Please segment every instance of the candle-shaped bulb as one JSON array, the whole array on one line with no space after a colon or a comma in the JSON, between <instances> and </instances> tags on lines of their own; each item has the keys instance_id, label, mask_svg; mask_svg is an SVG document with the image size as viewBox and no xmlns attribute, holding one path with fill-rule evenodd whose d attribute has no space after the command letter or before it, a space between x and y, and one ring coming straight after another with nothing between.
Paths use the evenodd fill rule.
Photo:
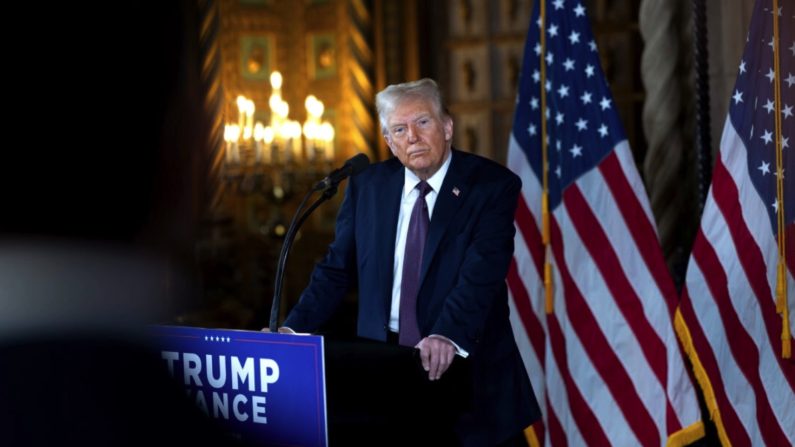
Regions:
<instances>
[{"instance_id":1,"label":"candle-shaped bulb","mask_svg":"<svg viewBox=\"0 0 795 447\"><path fill-rule=\"evenodd\" d=\"M288 103L284 101L280 101L274 109L273 109L277 116L278 116L283 119L286 118L289 114L289 107Z\"/></svg>"},{"instance_id":2,"label":"candle-shaped bulb","mask_svg":"<svg viewBox=\"0 0 795 447\"><path fill-rule=\"evenodd\" d=\"M244 105L248 102L246 97L242 95L238 95L236 99L236 103L239 111L242 113L244 110L246 106Z\"/></svg>"},{"instance_id":3,"label":"candle-shaped bulb","mask_svg":"<svg viewBox=\"0 0 795 447\"><path fill-rule=\"evenodd\" d=\"M262 123L258 121L255 125L254 128L253 134L255 141L261 141L265 138L264 137L265 128Z\"/></svg>"},{"instance_id":4,"label":"candle-shaped bulb","mask_svg":"<svg viewBox=\"0 0 795 447\"><path fill-rule=\"evenodd\" d=\"M263 129L263 135L262 133L263 140L266 144L270 144L273 142L274 138L274 131L272 127L268 126Z\"/></svg>"},{"instance_id":5,"label":"candle-shaped bulb","mask_svg":"<svg viewBox=\"0 0 795 447\"><path fill-rule=\"evenodd\" d=\"M270 83L274 90L277 90L281 88L283 80L282 76L279 71L273 71L270 76Z\"/></svg>"}]
</instances>

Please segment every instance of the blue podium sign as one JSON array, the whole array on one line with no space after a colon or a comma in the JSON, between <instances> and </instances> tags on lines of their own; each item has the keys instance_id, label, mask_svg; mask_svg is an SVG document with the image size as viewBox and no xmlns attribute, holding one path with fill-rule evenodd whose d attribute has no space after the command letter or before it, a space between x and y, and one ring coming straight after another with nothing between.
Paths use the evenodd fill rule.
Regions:
<instances>
[{"instance_id":1,"label":"blue podium sign","mask_svg":"<svg viewBox=\"0 0 795 447\"><path fill-rule=\"evenodd\" d=\"M245 441L265 446L327 446L327 432L323 337L318 336L278 334L249 331L208 329L172 326L154 326L153 332L160 355L173 378L184 386L189 397L209 416L216 419L234 435Z\"/></svg>"}]
</instances>

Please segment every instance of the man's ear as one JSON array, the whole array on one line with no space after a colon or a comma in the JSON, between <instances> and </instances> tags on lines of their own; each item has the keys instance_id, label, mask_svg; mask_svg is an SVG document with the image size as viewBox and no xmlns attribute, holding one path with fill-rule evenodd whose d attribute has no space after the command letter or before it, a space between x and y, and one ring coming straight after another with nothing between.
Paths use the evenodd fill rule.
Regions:
<instances>
[{"instance_id":1,"label":"man's ear","mask_svg":"<svg viewBox=\"0 0 795 447\"><path fill-rule=\"evenodd\" d=\"M444 123L443 123L445 139L446 142L450 142L452 140L454 124L452 119L449 115L444 118Z\"/></svg>"}]
</instances>

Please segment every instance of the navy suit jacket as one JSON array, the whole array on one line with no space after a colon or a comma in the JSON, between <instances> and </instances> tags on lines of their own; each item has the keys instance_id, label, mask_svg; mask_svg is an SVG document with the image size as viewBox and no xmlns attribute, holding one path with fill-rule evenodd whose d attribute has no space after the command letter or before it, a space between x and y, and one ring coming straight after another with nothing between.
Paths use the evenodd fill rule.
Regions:
<instances>
[{"instance_id":1,"label":"navy suit jacket","mask_svg":"<svg viewBox=\"0 0 795 447\"><path fill-rule=\"evenodd\" d=\"M417 305L417 317L422 337L435 333L448 337L469 353L473 382L472 392L474 413L467 417L466 428L483 445L495 443L517 433L540 417L540 412L510 327L505 279L513 252L514 214L521 187L521 180L508 169L488 159L453 149L451 163L436 200L423 257ZM358 283L359 309L357 329L360 337L386 341L390 313L397 221L404 182L404 167L397 158L372 165L350 180L337 219L335 237L324 260L315 267L309 285L283 325L302 332L314 331L330 318L352 284Z\"/></svg>"}]
</instances>

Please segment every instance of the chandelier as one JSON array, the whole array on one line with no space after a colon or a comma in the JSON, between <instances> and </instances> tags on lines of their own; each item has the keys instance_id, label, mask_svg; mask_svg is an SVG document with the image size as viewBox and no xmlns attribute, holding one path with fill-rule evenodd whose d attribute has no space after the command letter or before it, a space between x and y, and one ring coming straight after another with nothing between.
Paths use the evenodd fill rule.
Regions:
<instances>
[{"instance_id":1,"label":"chandelier","mask_svg":"<svg viewBox=\"0 0 795 447\"><path fill-rule=\"evenodd\" d=\"M238 117L236 122L227 123L224 128L225 156L224 168L226 180L241 193L270 192L275 200L282 199L300 185L307 185L316 180L319 173L328 171L335 158L334 147L335 129L328 121L323 121L324 104L313 95L308 95L304 103L308 116L303 124L289 118L289 105L281 97L282 76L277 70L269 75L272 92L268 102L271 116L267 125L254 120L256 107L252 100L241 95L236 98Z\"/></svg>"}]
</instances>

